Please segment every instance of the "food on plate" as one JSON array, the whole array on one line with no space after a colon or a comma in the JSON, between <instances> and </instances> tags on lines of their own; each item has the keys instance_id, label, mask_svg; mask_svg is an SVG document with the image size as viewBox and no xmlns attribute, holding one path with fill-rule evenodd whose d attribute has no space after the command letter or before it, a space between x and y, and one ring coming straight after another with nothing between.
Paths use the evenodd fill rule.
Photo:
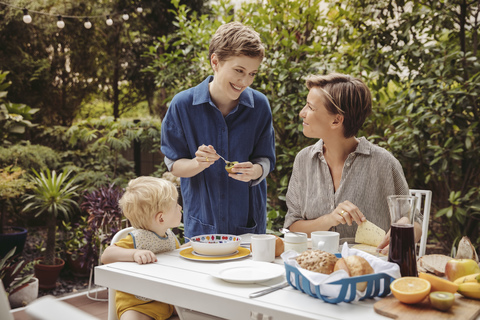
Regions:
<instances>
[{"instance_id":1,"label":"food on plate","mask_svg":"<svg viewBox=\"0 0 480 320\"><path fill-rule=\"evenodd\" d=\"M430 302L433 307L438 310L442 311L446 311L451 308L455 300L454 294L450 292L447 292L437 291L435 292L431 292L429 296Z\"/></svg>"},{"instance_id":2,"label":"food on plate","mask_svg":"<svg viewBox=\"0 0 480 320\"><path fill-rule=\"evenodd\" d=\"M233 169L234 165L240 163L237 161L232 161L234 162L230 162L226 163L225 168L225 169L228 173L232 173L232 167Z\"/></svg>"},{"instance_id":3,"label":"food on plate","mask_svg":"<svg viewBox=\"0 0 480 320\"><path fill-rule=\"evenodd\" d=\"M480 273L475 273L473 274L472 274L458 278L455 281L454 279L454 283L459 284L469 282L479 282L480 284Z\"/></svg>"},{"instance_id":4,"label":"food on plate","mask_svg":"<svg viewBox=\"0 0 480 320\"><path fill-rule=\"evenodd\" d=\"M473 245L470 240L467 236L464 236L460 241L458 245L456 257L455 255L456 260L457 259L470 259L475 260L478 264L479 260L478 255Z\"/></svg>"},{"instance_id":5,"label":"food on plate","mask_svg":"<svg viewBox=\"0 0 480 320\"><path fill-rule=\"evenodd\" d=\"M446 279L441 278L432 274L425 273L421 272L418 273L419 278L425 279L426 280L430 282L431 286L431 292L438 291L444 291L454 293L456 292L458 288L458 284L457 284Z\"/></svg>"},{"instance_id":6,"label":"food on plate","mask_svg":"<svg viewBox=\"0 0 480 320\"><path fill-rule=\"evenodd\" d=\"M418 303L424 300L426 296L430 293L431 287L430 282L424 279L416 277L402 277L395 280L390 284L390 288L394 296L400 301L407 304L413 304Z\"/></svg>"},{"instance_id":7,"label":"food on plate","mask_svg":"<svg viewBox=\"0 0 480 320\"><path fill-rule=\"evenodd\" d=\"M367 260L362 257L353 255L348 257L340 258L336 263L334 267L334 271L341 270L345 270L349 276L353 277L358 276L375 273L373 269L370 265ZM357 290L361 291L365 290L367 286L367 282L357 283Z\"/></svg>"},{"instance_id":8,"label":"food on plate","mask_svg":"<svg viewBox=\"0 0 480 320\"><path fill-rule=\"evenodd\" d=\"M479 299L480 301L480 283L468 282L464 283L459 284L458 290L457 292L461 294L465 297L475 299Z\"/></svg>"},{"instance_id":9,"label":"food on plate","mask_svg":"<svg viewBox=\"0 0 480 320\"><path fill-rule=\"evenodd\" d=\"M421 257L417 260L417 268L418 272L432 273L440 277L445 276L445 267L447 262L453 258L445 255L437 254L431 254L429 255L425 255Z\"/></svg>"},{"instance_id":10,"label":"food on plate","mask_svg":"<svg viewBox=\"0 0 480 320\"><path fill-rule=\"evenodd\" d=\"M450 281L454 281L458 278L472 274L480 273L480 268L475 260L469 259L451 259L446 263L445 270L445 275Z\"/></svg>"},{"instance_id":11,"label":"food on plate","mask_svg":"<svg viewBox=\"0 0 480 320\"><path fill-rule=\"evenodd\" d=\"M335 255L321 250L306 250L296 257L296 260L299 266L307 270L327 274L331 274L334 270L335 264L338 259Z\"/></svg>"},{"instance_id":12,"label":"food on plate","mask_svg":"<svg viewBox=\"0 0 480 320\"><path fill-rule=\"evenodd\" d=\"M354 249L362 250L362 251L366 252L375 256L385 256L379 251L382 251L375 246L374 246L363 244L356 244L351 247Z\"/></svg>"},{"instance_id":13,"label":"food on plate","mask_svg":"<svg viewBox=\"0 0 480 320\"><path fill-rule=\"evenodd\" d=\"M275 236L276 237L275 250L275 257L277 257L281 255L284 251L284 243L281 237Z\"/></svg>"}]
</instances>

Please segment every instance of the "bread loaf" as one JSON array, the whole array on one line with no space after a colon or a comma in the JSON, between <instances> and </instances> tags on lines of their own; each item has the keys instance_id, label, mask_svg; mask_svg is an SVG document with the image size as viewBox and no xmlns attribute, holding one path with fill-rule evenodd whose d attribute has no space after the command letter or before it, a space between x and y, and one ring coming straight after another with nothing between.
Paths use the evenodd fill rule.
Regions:
<instances>
[{"instance_id":1,"label":"bread loaf","mask_svg":"<svg viewBox=\"0 0 480 320\"><path fill-rule=\"evenodd\" d=\"M426 272L434 274L440 277L445 276L445 267L447 262L452 259L450 256L439 254L431 254L429 255L425 255L421 257L417 260L417 270L420 272Z\"/></svg>"},{"instance_id":2,"label":"bread loaf","mask_svg":"<svg viewBox=\"0 0 480 320\"><path fill-rule=\"evenodd\" d=\"M321 250L307 250L300 254L296 259L297 263L303 268L312 271L327 274L331 274L334 270L335 264L338 259L335 255Z\"/></svg>"},{"instance_id":3,"label":"bread loaf","mask_svg":"<svg viewBox=\"0 0 480 320\"><path fill-rule=\"evenodd\" d=\"M349 276L353 277L358 276L375 273L373 269L370 265L367 260L362 257L353 255L339 259L335 264L334 271L341 270L345 270ZM367 286L367 282L357 283L357 290L361 291L365 290Z\"/></svg>"}]
</instances>

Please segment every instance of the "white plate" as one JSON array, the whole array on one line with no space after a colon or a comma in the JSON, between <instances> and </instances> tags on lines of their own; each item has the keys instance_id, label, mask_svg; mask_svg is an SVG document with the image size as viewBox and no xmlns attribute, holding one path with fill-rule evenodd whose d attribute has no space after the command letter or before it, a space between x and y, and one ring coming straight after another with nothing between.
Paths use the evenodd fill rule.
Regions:
<instances>
[{"instance_id":1,"label":"white plate","mask_svg":"<svg viewBox=\"0 0 480 320\"><path fill-rule=\"evenodd\" d=\"M285 267L282 265L271 263L255 261L245 261L241 262L232 262L223 264L211 275L228 282L237 283L256 283L265 281L284 275L285 271Z\"/></svg>"}]
</instances>

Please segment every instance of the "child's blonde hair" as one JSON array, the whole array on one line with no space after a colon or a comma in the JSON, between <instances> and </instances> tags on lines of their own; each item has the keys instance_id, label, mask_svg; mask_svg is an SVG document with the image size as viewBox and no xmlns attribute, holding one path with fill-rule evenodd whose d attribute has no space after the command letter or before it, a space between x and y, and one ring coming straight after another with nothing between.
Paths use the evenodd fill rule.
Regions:
<instances>
[{"instance_id":1,"label":"child's blonde hair","mask_svg":"<svg viewBox=\"0 0 480 320\"><path fill-rule=\"evenodd\" d=\"M172 207L172 205L176 205L178 196L178 191L173 183L164 179L160 178L145 176L141 176L129 182L125 192L119 201L119 205L125 216L135 228L149 230L152 219L159 212L164 212Z\"/></svg>"},{"instance_id":2,"label":"child's blonde hair","mask_svg":"<svg viewBox=\"0 0 480 320\"><path fill-rule=\"evenodd\" d=\"M264 58L265 50L259 35L257 32L239 22L230 22L219 27L211 39L209 49L209 61L214 52L220 61L224 61L233 56L237 56L244 55L249 57L258 58L261 60Z\"/></svg>"}]
</instances>

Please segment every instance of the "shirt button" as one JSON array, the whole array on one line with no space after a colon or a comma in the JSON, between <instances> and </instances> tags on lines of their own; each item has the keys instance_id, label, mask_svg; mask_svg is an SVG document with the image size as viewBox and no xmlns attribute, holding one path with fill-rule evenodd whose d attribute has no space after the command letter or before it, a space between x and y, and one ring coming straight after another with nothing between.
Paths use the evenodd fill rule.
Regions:
<instances>
[{"instance_id":1,"label":"shirt button","mask_svg":"<svg viewBox=\"0 0 480 320\"><path fill-rule=\"evenodd\" d=\"M350 163L345 164L347 165L348 168L350 165Z\"/></svg>"}]
</instances>

